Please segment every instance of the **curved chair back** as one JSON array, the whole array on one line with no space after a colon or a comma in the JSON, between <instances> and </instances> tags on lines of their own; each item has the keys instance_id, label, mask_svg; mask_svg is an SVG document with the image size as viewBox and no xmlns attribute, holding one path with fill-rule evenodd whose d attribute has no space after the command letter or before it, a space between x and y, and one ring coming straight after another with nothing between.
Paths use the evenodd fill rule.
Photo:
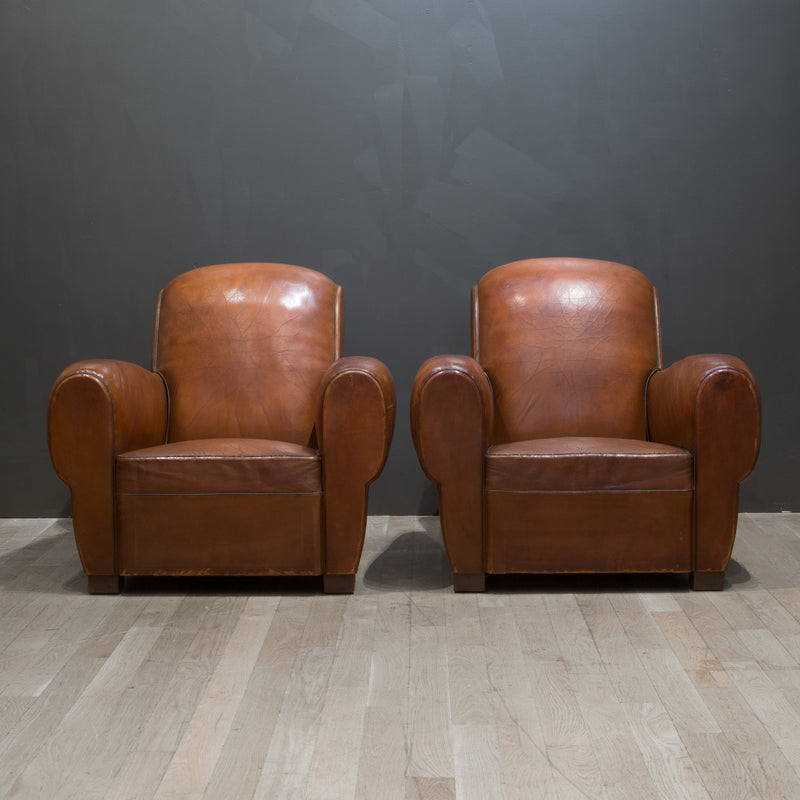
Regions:
<instances>
[{"instance_id":1,"label":"curved chair back","mask_svg":"<svg viewBox=\"0 0 800 800\"><path fill-rule=\"evenodd\" d=\"M590 436L647 439L645 393L648 376L662 364L657 291L640 271L620 264L593 260L552 258L514 262L489 271L473 289L473 354L488 374L494 390L495 412L493 444L562 436Z\"/></svg>"},{"instance_id":2,"label":"curved chair back","mask_svg":"<svg viewBox=\"0 0 800 800\"><path fill-rule=\"evenodd\" d=\"M169 398L168 441L232 437L271 439L309 445L314 429L317 394L325 369L340 355L342 305L341 288L323 274L305 268L280 264L245 263L204 267L182 274L170 282L160 293L156 312L152 366L166 381Z\"/></svg>"}]
</instances>

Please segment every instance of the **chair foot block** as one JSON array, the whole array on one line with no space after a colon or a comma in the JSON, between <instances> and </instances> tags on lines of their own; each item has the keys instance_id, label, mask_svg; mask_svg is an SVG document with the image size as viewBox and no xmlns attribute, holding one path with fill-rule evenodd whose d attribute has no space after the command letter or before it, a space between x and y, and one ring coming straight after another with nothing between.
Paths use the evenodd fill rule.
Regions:
<instances>
[{"instance_id":1,"label":"chair foot block","mask_svg":"<svg viewBox=\"0 0 800 800\"><path fill-rule=\"evenodd\" d=\"M453 573L453 587L455 592L485 592L485 573Z\"/></svg>"},{"instance_id":2,"label":"chair foot block","mask_svg":"<svg viewBox=\"0 0 800 800\"><path fill-rule=\"evenodd\" d=\"M325 574L323 577L323 589L325 594L353 594L355 589L355 574Z\"/></svg>"},{"instance_id":3,"label":"chair foot block","mask_svg":"<svg viewBox=\"0 0 800 800\"><path fill-rule=\"evenodd\" d=\"M123 577L118 575L88 575L88 594L119 594L123 585Z\"/></svg>"},{"instance_id":4,"label":"chair foot block","mask_svg":"<svg viewBox=\"0 0 800 800\"><path fill-rule=\"evenodd\" d=\"M725 571L707 571L703 572L699 571L695 571L690 574L690 585L693 591L718 591L723 589L725 581Z\"/></svg>"}]
</instances>

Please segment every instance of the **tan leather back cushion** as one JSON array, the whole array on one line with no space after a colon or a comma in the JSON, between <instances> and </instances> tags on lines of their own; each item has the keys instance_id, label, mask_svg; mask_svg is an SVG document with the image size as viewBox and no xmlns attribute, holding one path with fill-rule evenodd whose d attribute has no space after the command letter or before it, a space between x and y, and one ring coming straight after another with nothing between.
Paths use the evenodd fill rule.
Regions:
<instances>
[{"instance_id":1,"label":"tan leather back cushion","mask_svg":"<svg viewBox=\"0 0 800 800\"><path fill-rule=\"evenodd\" d=\"M339 317L341 290L333 281L313 270L280 264L228 264L200 268L177 277L161 291L156 314L152 367L164 376L169 390L169 441L230 437L264 438L308 445L314 428L316 395L324 371L339 355Z\"/></svg>"},{"instance_id":2,"label":"tan leather back cushion","mask_svg":"<svg viewBox=\"0 0 800 800\"><path fill-rule=\"evenodd\" d=\"M635 269L611 262L555 258L520 261L496 268L483 277L473 291L474 311L473 352L490 377L495 397L494 443L561 436L593 436L646 439L645 388L648 375L661 364L657 294L647 278Z\"/></svg>"}]
</instances>

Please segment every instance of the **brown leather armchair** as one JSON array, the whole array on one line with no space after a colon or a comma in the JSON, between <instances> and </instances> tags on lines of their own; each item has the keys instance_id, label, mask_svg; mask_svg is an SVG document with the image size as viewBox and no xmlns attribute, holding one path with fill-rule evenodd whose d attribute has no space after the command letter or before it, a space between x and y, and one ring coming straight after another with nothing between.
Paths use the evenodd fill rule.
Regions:
<instances>
[{"instance_id":1,"label":"brown leather armchair","mask_svg":"<svg viewBox=\"0 0 800 800\"><path fill-rule=\"evenodd\" d=\"M691 356L662 369L658 296L648 279L636 269L610 262L553 258L515 262L489 271L473 289L473 356L438 356L423 363L413 386L411 404L412 433L422 468L439 489L441 524L457 591L483 591L486 573L690 573L693 589L722 589L737 526L738 485L753 470L760 444L760 400L755 380L741 359L717 355Z\"/></svg>"},{"instance_id":2,"label":"brown leather armchair","mask_svg":"<svg viewBox=\"0 0 800 800\"><path fill-rule=\"evenodd\" d=\"M230 264L200 268L178 276L160 292L155 317L152 370L114 360L83 361L69 367L58 377L50 397L48 427L50 451L57 474L71 489L75 536L90 593L117 593L125 575L323 575L325 592L352 592L364 538L368 486L382 471L393 431L395 396L391 374L379 360L359 357L340 358L343 315L341 287L314 270L280 264Z\"/></svg>"}]
</instances>

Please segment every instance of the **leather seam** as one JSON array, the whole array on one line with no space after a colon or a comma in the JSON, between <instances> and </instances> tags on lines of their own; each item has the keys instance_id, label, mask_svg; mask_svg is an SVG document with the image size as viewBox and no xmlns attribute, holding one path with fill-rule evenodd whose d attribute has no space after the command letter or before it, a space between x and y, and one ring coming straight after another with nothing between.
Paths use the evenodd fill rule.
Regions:
<instances>
[{"instance_id":1,"label":"leather seam","mask_svg":"<svg viewBox=\"0 0 800 800\"><path fill-rule=\"evenodd\" d=\"M218 496L261 496L265 497L272 496L320 496L324 493L320 491L315 491L311 492L197 492L193 493L189 492L117 492L117 497L195 497Z\"/></svg>"},{"instance_id":2,"label":"leather seam","mask_svg":"<svg viewBox=\"0 0 800 800\"><path fill-rule=\"evenodd\" d=\"M575 458L613 457L619 459L665 458L685 458L687 454L691 455L691 451L686 450L685 453L671 453L667 452L657 453L622 453L608 452L586 453L554 453L544 454L522 453L487 453L485 457L488 459L521 458L536 459L534 458L549 459Z\"/></svg>"},{"instance_id":3,"label":"leather seam","mask_svg":"<svg viewBox=\"0 0 800 800\"><path fill-rule=\"evenodd\" d=\"M506 490L487 488L485 492L495 494L617 494L640 493L678 493L689 494L693 493L694 489L600 489L594 490L590 489L580 490Z\"/></svg>"},{"instance_id":4,"label":"leather seam","mask_svg":"<svg viewBox=\"0 0 800 800\"><path fill-rule=\"evenodd\" d=\"M319 456L266 455L261 456L257 455L249 456L234 455L230 456L221 455L217 456L167 456L157 457L131 456L127 454L119 454L117 458L134 462L138 461L145 462L145 461L158 463L166 461L190 461L188 462L222 460L226 461L239 460L261 460L282 459L286 458L291 459L295 459L312 462L316 462L320 460Z\"/></svg>"}]
</instances>

